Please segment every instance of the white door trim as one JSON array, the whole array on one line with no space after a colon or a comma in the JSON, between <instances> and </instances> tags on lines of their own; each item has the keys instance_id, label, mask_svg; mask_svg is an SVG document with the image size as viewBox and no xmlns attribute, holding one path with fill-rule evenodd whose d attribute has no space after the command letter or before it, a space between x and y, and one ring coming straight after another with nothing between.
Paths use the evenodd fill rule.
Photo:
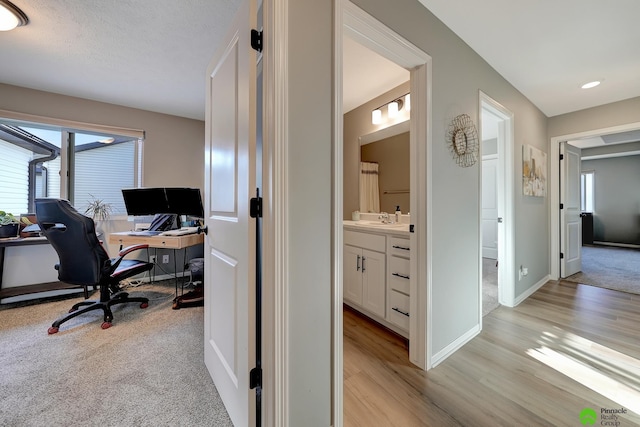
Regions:
<instances>
[{"instance_id":1,"label":"white door trim","mask_svg":"<svg viewBox=\"0 0 640 427\"><path fill-rule=\"evenodd\" d=\"M430 305L432 252L431 231L431 126L431 57L401 37L348 0L335 0L334 17L334 79L333 214L333 298L332 308L333 380L333 426L343 426L343 336L342 306L343 286L342 279L343 235L342 227L343 215L343 138L342 83L342 40L345 33L373 51L411 71L411 126L410 130L411 148L411 190L412 194L411 223L416 225L415 232L411 234L412 258L410 276L417 278L411 281L411 312L416 314L411 316L410 333L410 361L424 369L431 368L431 332Z\"/></svg>"},{"instance_id":2,"label":"white door trim","mask_svg":"<svg viewBox=\"0 0 640 427\"><path fill-rule=\"evenodd\" d=\"M288 96L288 0L273 0L263 3L263 209L263 298L262 302L263 324L263 418L265 426L289 427L290 402L289 389L290 380L289 365L289 311L288 248L287 243L289 234L287 208L289 202L287 153L289 149L288 120L289 115Z\"/></svg>"},{"instance_id":3,"label":"white door trim","mask_svg":"<svg viewBox=\"0 0 640 427\"><path fill-rule=\"evenodd\" d=\"M498 233L498 277L499 299L500 304L511 307L515 306L515 220L514 197L515 178L514 173L514 114L509 110L483 92L479 90L479 118L484 108L503 121L499 129L498 148L499 163L498 174L499 209L502 214L503 221ZM482 325L482 238L479 234L480 257L479 264L480 271L479 276L479 297L480 303L479 318L479 324ZM479 167L479 189L482 190L482 172ZM479 206L479 232L481 233L482 226L481 221L481 206Z\"/></svg>"},{"instance_id":4,"label":"white door trim","mask_svg":"<svg viewBox=\"0 0 640 427\"><path fill-rule=\"evenodd\" d=\"M553 280L558 280L560 272L560 260L559 256L560 252L560 229L559 206L560 201L559 188L560 179L559 172L559 168L551 166L549 178L550 214L550 246L549 250L550 258L550 278ZM598 136L606 134L640 130L640 122L634 122L632 123L575 133L552 137L550 141L549 154L550 152L550 164L553 165L559 159L560 151L560 143L565 141Z\"/></svg>"}]
</instances>

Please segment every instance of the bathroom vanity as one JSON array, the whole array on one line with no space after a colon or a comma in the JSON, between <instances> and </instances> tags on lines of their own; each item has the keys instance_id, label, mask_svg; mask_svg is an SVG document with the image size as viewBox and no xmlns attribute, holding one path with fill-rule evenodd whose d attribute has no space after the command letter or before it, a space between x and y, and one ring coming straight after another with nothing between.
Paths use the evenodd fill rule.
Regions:
<instances>
[{"instance_id":1,"label":"bathroom vanity","mask_svg":"<svg viewBox=\"0 0 640 427\"><path fill-rule=\"evenodd\" d=\"M343 257L343 289L344 303L403 336L409 338L410 278L409 273L410 245L408 216L405 223L384 224L379 220L343 221L344 240Z\"/></svg>"}]
</instances>

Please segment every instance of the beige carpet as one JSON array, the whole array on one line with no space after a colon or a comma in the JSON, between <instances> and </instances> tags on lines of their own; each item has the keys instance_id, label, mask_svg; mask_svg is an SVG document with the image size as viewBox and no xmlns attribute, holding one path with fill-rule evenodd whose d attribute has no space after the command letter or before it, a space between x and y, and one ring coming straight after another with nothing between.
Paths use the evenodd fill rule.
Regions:
<instances>
[{"instance_id":1,"label":"beige carpet","mask_svg":"<svg viewBox=\"0 0 640 427\"><path fill-rule=\"evenodd\" d=\"M48 336L47 330L53 320L65 313L79 298L22 306L0 306L0 426L167 426L232 426L231 422L203 362L203 306L172 310L173 282L162 285L144 285L129 291L133 294L142 294L150 299L149 308L142 310L137 304L115 305L113 327L101 330L102 310L80 316L62 325L59 334Z\"/></svg>"},{"instance_id":2,"label":"beige carpet","mask_svg":"<svg viewBox=\"0 0 640 427\"><path fill-rule=\"evenodd\" d=\"M595 286L632 293L640 294L640 250L602 246L582 246L582 271L566 278L567 281Z\"/></svg>"},{"instance_id":3,"label":"beige carpet","mask_svg":"<svg viewBox=\"0 0 640 427\"><path fill-rule=\"evenodd\" d=\"M500 305L498 301L498 269L495 259L482 258L483 266L482 274L483 276L483 299L482 303L483 311L483 317L492 311Z\"/></svg>"}]
</instances>

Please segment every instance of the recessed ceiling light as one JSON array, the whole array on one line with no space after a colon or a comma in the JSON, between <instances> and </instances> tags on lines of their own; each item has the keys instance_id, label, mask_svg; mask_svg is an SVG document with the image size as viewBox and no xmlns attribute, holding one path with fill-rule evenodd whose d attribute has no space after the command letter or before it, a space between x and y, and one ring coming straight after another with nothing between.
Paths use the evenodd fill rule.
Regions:
<instances>
[{"instance_id":1,"label":"recessed ceiling light","mask_svg":"<svg viewBox=\"0 0 640 427\"><path fill-rule=\"evenodd\" d=\"M601 84L602 80L596 80L584 84L580 87L583 89L588 89L593 88Z\"/></svg>"}]
</instances>

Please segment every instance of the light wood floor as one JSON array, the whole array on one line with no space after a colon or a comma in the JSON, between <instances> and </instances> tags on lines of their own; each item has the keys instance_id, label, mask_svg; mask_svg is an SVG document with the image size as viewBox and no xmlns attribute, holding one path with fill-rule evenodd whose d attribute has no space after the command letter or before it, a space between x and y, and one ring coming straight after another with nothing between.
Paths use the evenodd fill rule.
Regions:
<instances>
[{"instance_id":1,"label":"light wood floor","mask_svg":"<svg viewBox=\"0 0 640 427\"><path fill-rule=\"evenodd\" d=\"M344 309L344 426L539 426L580 426L579 412L587 406L599 413L595 425L601 425L601 408L613 409L624 407L629 412L619 417L620 427L640 425L640 296L566 282L549 282L532 296L515 308L500 307L483 318L483 332L438 366L427 372L419 370L408 362L407 342L348 309Z\"/></svg>"}]
</instances>

